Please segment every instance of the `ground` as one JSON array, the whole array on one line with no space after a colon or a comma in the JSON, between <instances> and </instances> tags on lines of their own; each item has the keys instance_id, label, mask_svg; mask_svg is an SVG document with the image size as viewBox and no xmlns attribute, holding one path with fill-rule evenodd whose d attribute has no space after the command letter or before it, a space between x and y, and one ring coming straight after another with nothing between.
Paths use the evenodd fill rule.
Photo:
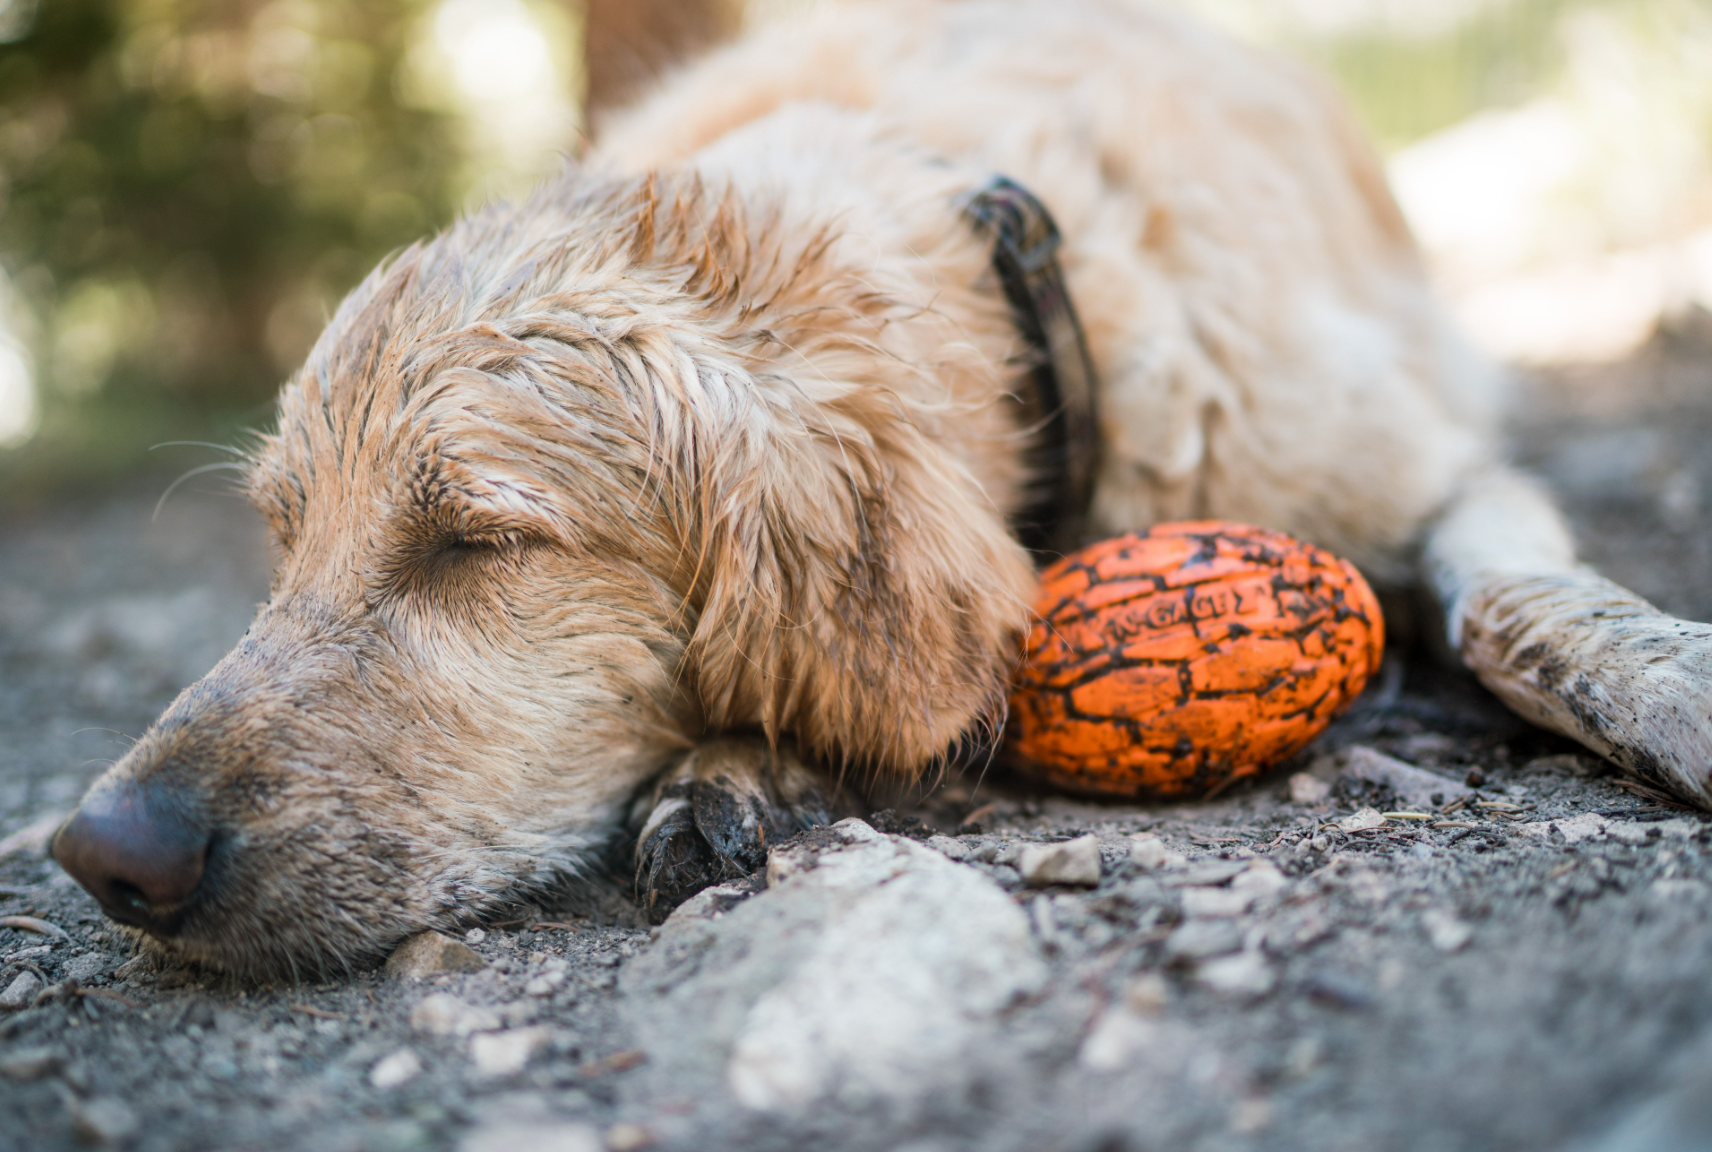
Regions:
<instances>
[{"instance_id":1,"label":"ground","mask_svg":"<svg viewBox=\"0 0 1712 1152\"><path fill-rule=\"evenodd\" d=\"M0 914L44 920L64 936L1 926L0 1029L0 1148L49 1149L99 1143L141 1149L639 1149L1173 1149L1632 1149L1704 1146L1712 1059L1712 823L1634 792L1589 754L1513 719L1477 686L1438 665L1400 616L1385 671L1356 708L1292 765L1212 803L1160 807L1072 802L999 778L949 781L913 809L818 833L775 854L767 875L702 897L650 930L616 883L562 908L526 908L469 941L486 966L412 982L378 971L316 986L248 987L136 963L87 897L41 855L45 829L163 705L237 639L266 586L266 552L256 520L232 497L182 489L153 514L161 485L152 477L132 492L13 511L0 518L0 863ZM1692 334L1663 337L1625 364L1536 376L1523 391L1516 454L1551 480L1573 513L1588 559L1670 611L1712 619L1712 556L1703 501L1712 497L1712 344ZM1099 882L1030 887L1031 846L1093 835L1079 861ZM1433 805L1432 796L1359 778L1395 763L1417 766L1450 811L1431 823L1359 815Z\"/></svg>"}]
</instances>

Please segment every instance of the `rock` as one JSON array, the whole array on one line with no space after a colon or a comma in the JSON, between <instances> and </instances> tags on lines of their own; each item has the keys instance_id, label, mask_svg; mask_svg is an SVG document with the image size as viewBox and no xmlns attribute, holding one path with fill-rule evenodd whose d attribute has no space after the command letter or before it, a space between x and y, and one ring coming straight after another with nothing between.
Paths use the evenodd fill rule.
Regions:
<instances>
[{"instance_id":1,"label":"rock","mask_svg":"<svg viewBox=\"0 0 1712 1152\"><path fill-rule=\"evenodd\" d=\"M608 1127L604 1139L606 1149L610 1152L638 1152L659 1142L659 1136L653 1129L641 1124L622 1122Z\"/></svg>"},{"instance_id":2,"label":"rock","mask_svg":"<svg viewBox=\"0 0 1712 1152\"><path fill-rule=\"evenodd\" d=\"M103 953L90 952L74 957L66 962L60 973L62 978L76 980L80 984L90 984L96 982L106 974L108 959Z\"/></svg>"},{"instance_id":3,"label":"rock","mask_svg":"<svg viewBox=\"0 0 1712 1152\"><path fill-rule=\"evenodd\" d=\"M566 985L569 976L568 965L564 959L553 958L544 962L541 972L526 983L524 991L528 996L542 998L550 996Z\"/></svg>"},{"instance_id":4,"label":"rock","mask_svg":"<svg viewBox=\"0 0 1712 1152\"><path fill-rule=\"evenodd\" d=\"M605 1145L598 1131L592 1126L578 1122L563 1122L543 1119L511 1120L501 1119L481 1124L466 1133L459 1145L459 1152L606 1152Z\"/></svg>"},{"instance_id":5,"label":"rock","mask_svg":"<svg viewBox=\"0 0 1712 1152\"><path fill-rule=\"evenodd\" d=\"M1182 924L1167 937L1164 947L1166 959L1176 961L1195 961L1236 951L1242 945L1242 934L1230 919L1196 919Z\"/></svg>"},{"instance_id":6,"label":"rock","mask_svg":"<svg viewBox=\"0 0 1712 1152\"><path fill-rule=\"evenodd\" d=\"M1245 998L1256 998L1270 992L1275 982L1274 974L1264 955L1256 949L1207 961L1196 969L1196 980L1221 995Z\"/></svg>"},{"instance_id":7,"label":"rock","mask_svg":"<svg viewBox=\"0 0 1712 1152\"><path fill-rule=\"evenodd\" d=\"M477 1032L497 1030L503 1025L498 1015L487 1009L473 1006L447 993L435 993L426 997L413 1008L410 1017L411 1026L418 1031L441 1036L465 1036Z\"/></svg>"},{"instance_id":8,"label":"rock","mask_svg":"<svg viewBox=\"0 0 1712 1152\"><path fill-rule=\"evenodd\" d=\"M1434 948L1442 953L1453 953L1466 946L1473 934L1473 927L1444 909L1428 909L1421 914L1422 923Z\"/></svg>"},{"instance_id":9,"label":"rock","mask_svg":"<svg viewBox=\"0 0 1712 1152\"><path fill-rule=\"evenodd\" d=\"M411 1048L402 1048L382 1058L371 1068L368 1079L373 1088L386 1090L405 1083L420 1073L423 1067L417 1054Z\"/></svg>"},{"instance_id":10,"label":"rock","mask_svg":"<svg viewBox=\"0 0 1712 1152\"><path fill-rule=\"evenodd\" d=\"M476 972L486 966L483 958L470 947L437 932L427 931L408 938L397 947L385 964L386 975L395 980L423 980L439 974Z\"/></svg>"},{"instance_id":11,"label":"rock","mask_svg":"<svg viewBox=\"0 0 1712 1152\"><path fill-rule=\"evenodd\" d=\"M1129 847L1131 861L1139 867L1150 870L1180 866L1186 861L1181 854L1169 850L1156 834L1150 833L1142 833L1130 836Z\"/></svg>"},{"instance_id":12,"label":"rock","mask_svg":"<svg viewBox=\"0 0 1712 1152\"><path fill-rule=\"evenodd\" d=\"M1098 1072L1118 1071L1127 1067L1141 1050L1158 1045L1162 1028L1158 1023L1124 1007L1115 1007L1104 1012L1089 1031L1078 1052L1078 1062L1085 1068Z\"/></svg>"},{"instance_id":13,"label":"rock","mask_svg":"<svg viewBox=\"0 0 1712 1152\"><path fill-rule=\"evenodd\" d=\"M1213 917L1237 917L1247 912L1255 900L1255 895L1226 888L1210 887L1185 888L1181 893L1183 911L1186 918Z\"/></svg>"},{"instance_id":14,"label":"rock","mask_svg":"<svg viewBox=\"0 0 1712 1152\"><path fill-rule=\"evenodd\" d=\"M1327 1006L1350 1010L1363 1010L1372 1006L1373 998L1367 987L1351 977L1334 971L1325 970L1312 974L1306 982L1305 990L1312 999Z\"/></svg>"},{"instance_id":15,"label":"rock","mask_svg":"<svg viewBox=\"0 0 1712 1152\"><path fill-rule=\"evenodd\" d=\"M955 861L962 861L970 857L972 853L970 849L958 840L944 835L932 835L925 841L926 845Z\"/></svg>"},{"instance_id":16,"label":"rock","mask_svg":"<svg viewBox=\"0 0 1712 1152\"><path fill-rule=\"evenodd\" d=\"M482 942L486 939L486 931L477 927L468 930L464 935L463 942L467 945L473 946Z\"/></svg>"},{"instance_id":17,"label":"rock","mask_svg":"<svg viewBox=\"0 0 1712 1152\"><path fill-rule=\"evenodd\" d=\"M1266 861L1253 861L1246 870L1233 878L1230 886L1232 890L1250 895L1257 899L1272 896L1287 886L1288 880L1276 866Z\"/></svg>"},{"instance_id":18,"label":"rock","mask_svg":"<svg viewBox=\"0 0 1712 1152\"><path fill-rule=\"evenodd\" d=\"M1025 911L981 870L954 863L933 849L905 838L880 834L861 821L848 820L814 833L812 853L798 844L773 850L768 873L783 878L716 920L669 917L656 941L624 968L625 1003L638 1045L652 1056L644 1076L677 1099L705 1092L733 1094L747 1108L778 1112L807 1110L834 1093L841 1108L879 1101L905 1110L928 1107L969 1089L997 1062L1017 1059L1018 1043L1007 1032L1010 1009L1042 987L1048 974Z\"/></svg>"},{"instance_id":19,"label":"rock","mask_svg":"<svg viewBox=\"0 0 1712 1152\"><path fill-rule=\"evenodd\" d=\"M1332 787L1330 783L1306 772L1292 774L1288 781L1289 798L1291 803L1302 806L1316 806L1322 803L1329 797Z\"/></svg>"},{"instance_id":20,"label":"rock","mask_svg":"<svg viewBox=\"0 0 1712 1152\"><path fill-rule=\"evenodd\" d=\"M1124 985L1122 996L1123 1003L1132 1010L1144 1014L1153 1014L1162 1010L1170 1000L1171 994L1170 985L1159 972L1143 972L1132 978Z\"/></svg>"},{"instance_id":21,"label":"rock","mask_svg":"<svg viewBox=\"0 0 1712 1152\"><path fill-rule=\"evenodd\" d=\"M522 1071L533 1058L546 1047L551 1038L549 1029L544 1026L533 1026L475 1035L471 1040L471 1057L479 1076L494 1077L509 1075Z\"/></svg>"},{"instance_id":22,"label":"rock","mask_svg":"<svg viewBox=\"0 0 1712 1152\"><path fill-rule=\"evenodd\" d=\"M1606 829L1607 837L1627 844L1634 845L1662 838L1686 838L1696 836L1704 826L1697 820L1684 818L1675 818L1666 820L1641 823L1623 820L1610 821Z\"/></svg>"},{"instance_id":23,"label":"rock","mask_svg":"<svg viewBox=\"0 0 1712 1152\"><path fill-rule=\"evenodd\" d=\"M1169 879L1167 883L1175 887L1186 887L1215 886L1224 884L1241 874L1249 868L1248 862L1237 860L1206 859L1197 861Z\"/></svg>"},{"instance_id":24,"label":"rock","mask_svg":"<svg viewBox=\"0 0 1712 1152\"><path fill-rule=\"evenodd\" d=\"M1363 831L1383 827L1387 822L1384 816L1371 807L1365 807L1353 814L1337 821L1337 826L1345 832Z\"/></svg>"},{"instance_id":25,"label":"rock","mask_svg":"<svg viewBox=\"0 0 1712 1152\"><path fill-rule=\"evenodd\" d=\"M98 1146L113 1146L128 1140L138 1129L137 1117L129 1105L114 1097L96 1097L85 1101L72 1099L68 1105L75 1133L81 1141Z\"/></svg>"},{"instance_id":26,"label":"rock","mask_svg":"<svg viewBox=\"0 0 1712 1152\"><path fill-rule=\"evenodd\" d=\"M1101 876L1101 862L1098 838L1089 834L1071 840L1053 844L1031 844L1023 847L1018 858L1018 868L1026 884L1032 887L1043 887L1055 885L1097 886Z\"/></svg>"},{"instance_id":27,"label":"rock","mask_svg":"<svg viewBox=\"0 0 1712 1152\"><path fill-rule=\"evenodd\" d=\"M127 981L135 977L142 977L153 973L154 967L150 958L146 955L139 954L126 961L117 968L113 974L114 979L120 981Z\"/></svg>"},{"instance_id":28,"label":"rock","mask_svg":"<svg viewBox=\"0 0 1712 1152\"><path fill-rule=\"evenodd\" d=\"M33 972L23 971L0 993L0 1010L17 1010L29 1007L43 988L43 983Z\"/></svg>"},{"instance_id":29,"label":"rock","mask_svg":"<svg viewBox=\"0 0 1712 1152\"><path fill-rule=\"evenodd\" d=\"M1441 795L1440 804L1471 794L1471 789L1463 784L1417 767L1366 746L1357 745L1342 751L1340 775L1387 786L1412 808L1429 808L1434 806L1433 795Z\"/></svg>"},{"instance_id":30,"label":"rock","mask_svg":"<svg viewBox=\"0 0 1712 1152\"><path fill-rule=\"evenodd\" d=\"M31 1081L56 1071L63 1065L63 1056L54 1049L46 1047L32 1047L9 1051L0 1057L0 1077L15 1081Z\"/></svg>"}]
</instances>

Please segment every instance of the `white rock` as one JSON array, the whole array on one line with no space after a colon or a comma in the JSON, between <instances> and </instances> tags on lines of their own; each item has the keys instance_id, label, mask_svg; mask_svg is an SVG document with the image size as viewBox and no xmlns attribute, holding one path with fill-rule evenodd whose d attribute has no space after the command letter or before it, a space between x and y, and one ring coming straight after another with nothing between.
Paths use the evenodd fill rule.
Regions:
<instances>
[{"instance_id":1,"label":"white rock","mask_svg":"<svg viewBox=\"0 0 1712 1152\"><path fill-rule=\"evenodd\" d=\"M1018 867L1026 884L1034 888L1054 885L1097 886L1101 875L1101 862L1098 838L1091 833L1068 841L1052 844L1032 844L1024 846L1019 854Z\"/></svg>"},{"instance_id":2,"label":"white rock","mask_svg":"<svg viewBox=\"0 0 1712 1152\"><path fill-rule=\"evenodd\" d=\"M1585 813L1568 819L1511 824L1511 831L1520 835L1543 837L1550 836L1554 829L1570 844L1590 839L1603 839L1609 822L1605 818L1593 813Z\"/></svg>"},{"instance_id":3,"label":"white rock","mask_svg":"<svg viewBox=\"0 0 1712 1152\"><path fill-rule=\"evenodd\" d=\"M33 972L23 971L0 994L0 1009L17 1010L30 1006L36 996L43 989L43 983Z\"/></svg>"},{"instance_id":4,"label":"white rock","mask_svg":"<svg viewBox=\"0 0 1712 1152\"><path fill-rule=\"evenodd\" d=\"M812 857L794 856L792 875L714 920L669 918L657 941L625 968L626 1003L640 1048L650 1054L647 1075L681 1093L693 1083L710 1092L729 1090L746 1108L799 1112L834 1094L842 1107L883 1100L888 1107L918 1109L963 1092L984 1072L982 1063L1016 1047L1006 1034L1006 1011L1043 986L1048 972L1025 911L982 871L954 863L926 845L876 832L860 821L846 820L831 828L836 839Z\"/></svg>"},{"instance_id":5,"label":"white rock","mask_svg":"<svg viewBox=\"0 0 1712 1152\"><path fill-rule=\"evenodd\" d=\"M958 840L944 835L932 835L925 841L926 845L955 861L964 861L972 854L971 849Z\"/></svg>"},{"instance_id":6,"label":"white rock","mask_svg":"<svg viewBox=\"0 0 1712 1152\"><path fill-rule=\"evenodd\" d=\"M464 944L473 946L482 942L486 939L486 932L482 929L477 927L469 929L464 935L463 940Z\"/></svg>"},{"instance_id":7,"label":"white rock","mask_svg":"<svg viewBox=\"0 0 1712 1152\"><path fill-rule=\"evenodd\" d=\"M532 997L545 997L550 996L564 986L569 978L568 963L561 958L553 957L542 964L540 973L530 979L525 986L525 993Z\"/></svg>"},{"instance_id":8,"label":"white rock","mask_svg":"<svg viewBox=\"0 0 1712 1152\"><path fill-rule=\"evenodd\" d=\"M1255 949L1203 962L1195 971L1198 981L1219 994L1240 997L1258 997L1271 990L1275 981L1275 976L1263 953Z\"/></svg>"},{"instance_id":9,"label":"white rock","mask_svg":"<svg viewBox=\"0 0 1712 1152\"><path fill-rule=\"evenodd\" d=\"M471 1005L447 993L435 993L426 997L413 1008L410 1018L411 1024L415 1030L441 1036L465 1036L477 1032L497 1030L501 1025L501 1019L492 1011Z\"/></svg>"},{"instance_id":10,"label":"white rock","mask_svg":"<svg viewBox=\"0 0 1712 1152\"><path fill-rule=\"evenodd\" d=\"M63 1057L56 1049L45 1047L33 1047L9 1051L0 1057L0 1077L17 1081L31 1081L55 1071L64 1063Z\"/></svg>"},{"instance_id":11,"label":"white rock","mask_svg":"<svg viewBox=\"0 0 1712 1152\"><path fill-rule=\"evenodd\" d=\"M1473 935L1473 927L1447 910L1439 909L1428 909L1422 913L1421 919L1433 947L1440 952L1453 953L1465 947Z\"/></svg>"},{"instance_id":12,"label":"white rock","mask_svg":"<svg viewBox=\"0 0 1712 1152\"><path fill-rule=\"evenodd\" d=\"M1388 822L1375 808L1367 807L1337 821L1337 826L1347 832L1362 831L1382 827Z\"/></svg>"},{"instance_id":13,"label":"white rock","mask_svg":"<svg viewBox=\"0 0 1712 1152\"><path fill-rule=\"evenodd\" d=\"M1124 1004L1134 1011L1146 1014L1157 1014L1169 1002L1171 995L1170 985L1159 972L1142 972L1125 983L1122 996Z\"/></svg>"},{"instance_id":14,"label":"white rock","mask_svg":"<svg viewBox=\"0 0 1712 1152\"><path fill-rule=\"evenodd\" d=\"M606 1146L599 1132L592 1126L578 1122L556 1122L549 1120L502 1120L481 1123L466 1133L459 1145L459 1152L606 1152Z\"/></svg>"},{"instance_id":15,"label":"white rock","mask_svg":"<svg viewBox=\"0 0 1712 1152\"><path fill-rule=\"evenodd\" d=\"M1178 853L1171 851L1155 833L1141 833L1130 836L1129 847L1131 861L1141 868L1152 870L1181 866L1185 861L1185 857Z\"/></svg>"},{"instance_id":16,"label":"white rock","mask_svg":"<svg viewBox=\"0 0 1712 1152\"><path fill-rule=\"evenodd\" d=\"M1236 951L1242 944L1242 934L1230 919L1192 919L1179 926L1167 937L1164 947L1167 958L1177 960L1199 960Z\"/></svg>"},{"instance_id":17,"label":"white rock","mask_svg":"<svg viewBox=\"0 0 1712 1152\"><path fill-rule=\"evenodd\" d=\"M1159 1023L1119 1005L1104 1012L1089 1031L1078 1052L1078 1061L1084 1067L1097 1072L1117 1071L1129 1065L1142 1050L1157 1046L1163 1029Z\"/></svg>"},{"instance_id":18,"label":"white rock","mask_svg":"<svg viewBox=\"0 0 1712 1152\"><path fill-rule=\"evenodd\" d=\"M1268 862L1257 860L1245 871L1232 880L1230 886L1232 890L1249 894L1256 898L1272 896L1287 886L1288 880L1276 866Z\"/></svg>"},{"instance_id":19,"label":"white rock","mask_svg":"<svg viewBox=\"0 0 1712 1152\"><path fill-rule=\"evenodd\" d=\"M1291 803L1303 806L1315 806L1326 800L1330 793L1332 787L1330 783L1306 772L1292 774L1288 781L1289 796Z\"/></svg>"},{"instance_id":20,"label":"white rock","mask_svg":"<svg viewBox=\"0 0 1712 1152\"><path fill-rule=\"evenodd\" d=\"M373 1088L384 1090L398 1086L412 1079L422 1071L422 1064L416 1053L411 1048L402 1048L380 1059L371 1069L368 1079Z\"/></svg>"},{"instance_id":21,"label":"white rock","mask_svg":"<svg viewBox=\"0 0 1712 1152\"><path fill-rule=\"evenodd\" d=\"M1691 837L1697 834L1702 826L1698 821L1682 818L1643 823L1621 820L1609 821L1605 832L1609 838L1632 845L1645 843L1650 840Z\"/></svg>"},{"instance_id":22,"label":"white rock","mask_svg":"<svg viewBox=\"0 0 1712 1152\"><path fill-rule=\"evenodd\" d=\"M1439 794L1444 803L1471 794L1472 790L1458 781L1440 776L1365 746L1356 745L1340 753L1342 775L1390 787L1405 803L1415 808L1432 807L1432 795Z\"/></svg>"},{"instance_id":23,"label":"white rock","mask_svg":"<svg viewBox=\"0 0 1712 1152\"><path fill-rule=\"evenodd\" d=\"M471 1040L471 1057L478 1074L485 1077L510 1075L522 1070L550 1042L550 1030L543 1025L475 1035Z\"/></svg>"},{"instance_id":24,"label":"white rock","mask_svg":"<svg viewBox=\"0 0 1712 1152\"><path fill-rule=\"evenodd\" d=\"M1255 900L1255 895L1227 888L1211 887L1190 887L1182 890L1182 908L1186 918L1220 917L1237 917L1247 912Z\"/></svg>"},{"instance_id":25,"label":"white rock","mask_svg":"<svg viewBox=\"0 0 1712 1152\"><path fill-rule=\"evenodd\" d=\"M138 1121L134 1111L121 1100L111 1097L97 1097L84 1101L72 1100L67 1107L72 1116L74 1130L81 1141L98 1146L112 1146L126 1141L137 1131Z\"/></svg>"}]
</instances>

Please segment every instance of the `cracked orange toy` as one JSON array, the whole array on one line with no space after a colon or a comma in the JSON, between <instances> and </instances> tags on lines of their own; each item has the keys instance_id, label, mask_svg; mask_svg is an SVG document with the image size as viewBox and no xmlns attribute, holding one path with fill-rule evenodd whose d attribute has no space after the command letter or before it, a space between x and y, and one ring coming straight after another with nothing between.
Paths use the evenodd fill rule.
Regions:
<instances>
[{"instance_id":1,"label":"cracked orange toy","mask_svg":"<svg viewBox=\"0 0 1712 1152\"><path fill-rule=\"evenodd\" d=\"M1057 786L1104 796L1205 797L1302 749L1354 700L1380 662L1384 632L1377 598L1351 563L1282 534L1226 521L1169 523L1083 548L1043 572L1035 619L1011 700L1012 760Z\"/></svg>"}]
</instances>

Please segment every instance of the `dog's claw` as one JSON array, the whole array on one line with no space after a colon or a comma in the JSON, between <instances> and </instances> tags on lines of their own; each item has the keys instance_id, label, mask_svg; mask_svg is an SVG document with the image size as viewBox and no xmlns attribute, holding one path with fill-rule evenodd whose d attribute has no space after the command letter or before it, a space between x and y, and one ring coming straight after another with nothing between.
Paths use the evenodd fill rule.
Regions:
<instances>
[{"instance_id":1,"label":"dog's claw","mask_svg":"<svg viewBox=\"0 0 1712 1152\"><path fill-rule=\"evenodd\" d=\"M714 781L690 781L673 784L662 792L638 844L636 886L651 921L658 922L683 901L709 885L750 875L765 864L768 845L787 834L760 799L722 776Z\"/></svg>"}]
</instances>

